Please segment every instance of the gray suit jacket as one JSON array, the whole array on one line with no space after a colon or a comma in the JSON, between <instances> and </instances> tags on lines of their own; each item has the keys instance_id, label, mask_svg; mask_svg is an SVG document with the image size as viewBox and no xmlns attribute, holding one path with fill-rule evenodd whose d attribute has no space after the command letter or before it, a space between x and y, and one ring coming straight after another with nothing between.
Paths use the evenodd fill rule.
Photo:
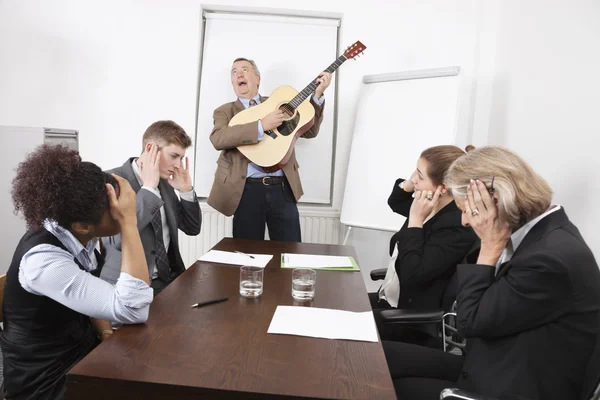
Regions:
<instances>
[{"instance_id":1,"label":"gray suit jacket","mask_svg":"<svg viewBox=\"0 0 600 400\"><path fill-rule=\"evenodd\" d=\"M160 212L160 207L164 205L170 236L170 244L168 254L169 262L171 269L171 281L185 271L185 267L179 251L178 238L178 228L191 237L200 234L201 222L201 213L198 201L191 202L179 199L174 190L166 180L160 179L158 188L161 194L162 200L154 194L147 190L142 190L136 177L131 164L134 158L130 158L122 166L106 172L116 174L128 180L137 195L137 223L149 271L150 278L155 267L156 241L154 231L151 222L155 214ZM101 278L111 283L116 283L121 270L121 239L120 235L102 238L106 251L106 262L101 274Z\"/></svg>"}]
</instances>

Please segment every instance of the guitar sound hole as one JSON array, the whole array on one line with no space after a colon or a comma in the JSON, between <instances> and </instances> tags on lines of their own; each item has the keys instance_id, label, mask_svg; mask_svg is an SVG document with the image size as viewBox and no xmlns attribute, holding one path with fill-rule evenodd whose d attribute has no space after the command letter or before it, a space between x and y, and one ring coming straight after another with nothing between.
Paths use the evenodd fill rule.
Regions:
<instances>
[{"instance_id":1,"label":"guitar sound hole","mask_svg":"<svg viewBox=\"0 0 600 400\"><path fill-rule=\"evenodd\" d=\"M289 118L293 117L295 110L293 107L286 103L286 104L281 105L279 108L283 113L287 115L288 119Z\"/></svg>"},{"instance_id":2,"label":"guitar sound hole","mask_svg":"<svg viewBox=\"0 0 600 400\"><path fill-rule=\"evenodd\" d=\"M297 126L300 118L300 115L297 111L296 113L293 117L293 118L283 121L283 123L277 128L276 129L279 133L279 134L283 136L287 136L293 133Z\"/></svg>"}]
</instances>

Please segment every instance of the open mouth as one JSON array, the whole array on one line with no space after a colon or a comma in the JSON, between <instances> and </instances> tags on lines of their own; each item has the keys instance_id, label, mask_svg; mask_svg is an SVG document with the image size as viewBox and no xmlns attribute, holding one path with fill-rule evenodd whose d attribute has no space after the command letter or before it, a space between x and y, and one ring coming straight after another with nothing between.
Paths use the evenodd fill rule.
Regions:
<instances>
[{"instance_id":1,"label":"open mouth","mask_svg":"<svg viewBox=\"0 0 600 400\"><path fill-rule=\"evenodd\" d=\"M237 82L239 88L240 87L247 87L247 82L243 80Z\"/></svg>"}]
</instances>

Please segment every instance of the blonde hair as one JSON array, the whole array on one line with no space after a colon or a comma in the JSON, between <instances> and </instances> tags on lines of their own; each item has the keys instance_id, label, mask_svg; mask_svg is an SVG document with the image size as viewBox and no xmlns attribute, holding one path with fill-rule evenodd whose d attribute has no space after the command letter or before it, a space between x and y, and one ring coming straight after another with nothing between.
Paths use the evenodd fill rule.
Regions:
<instances>
[{"instance_id":1,"label":"blonde hair","mask_svg":"<svg viewBox=\"0 0 600 400\"><path fill-rule=\"evenodd\" d=\"M488 146L471 151L458 159L451 165L446 174L445 183L455 196L466 196L468 186L471 179L477 179L484 183L490 191L493 179L493 190L498 200L499 219L507 222L514 231L546 211L550 206L553 193L547 182L531 168L529 164L515 153L507 149L494 146Z\"/></svg>"}]
</instances>

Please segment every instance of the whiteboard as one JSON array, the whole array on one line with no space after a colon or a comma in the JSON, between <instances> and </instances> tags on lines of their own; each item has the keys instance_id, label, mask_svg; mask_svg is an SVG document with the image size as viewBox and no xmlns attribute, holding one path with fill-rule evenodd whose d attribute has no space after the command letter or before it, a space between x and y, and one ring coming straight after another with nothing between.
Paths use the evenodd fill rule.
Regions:
<instances>
[{"instance_id":1,"label":"whiteboard","mask_svg":"<svg viewBox=\"0 0 600 400\"><path fill-rule=\"evenodd\" d=\"M224 103L236 100L230 78L230 71L234 58L243 57L255 60L261 74L259 93L263 96L268 96L279 86L288 85L300 91L305 87L337 58L338 19L273 16L269 15L237 14L206 12L200 82L195 163L195 189L199 197L208 197L213 183L219 151L215 150L209 139L213 126L213 111ZM324 117L318 136L313 139L299 139L295 147L304 194L300 202L330 204L334 134L335 78L325 93L325 106Z\"/></svg>"},{"instance_id":2,"label":"whiteboard","mask_svg":"<svg viewBox=\"0 0 600 400\"><path fill-rule=\"evenodd\" d=\"M417 160L423 150L431 146L456 143L456 134L459 85L458 67L413 71L401 73L364 76L354 131L340 222L349 226L391 231L400 230L405 218L393 212L386 203L397 178L409 178L416 167Z\"/></svg>"}]
</instances>

